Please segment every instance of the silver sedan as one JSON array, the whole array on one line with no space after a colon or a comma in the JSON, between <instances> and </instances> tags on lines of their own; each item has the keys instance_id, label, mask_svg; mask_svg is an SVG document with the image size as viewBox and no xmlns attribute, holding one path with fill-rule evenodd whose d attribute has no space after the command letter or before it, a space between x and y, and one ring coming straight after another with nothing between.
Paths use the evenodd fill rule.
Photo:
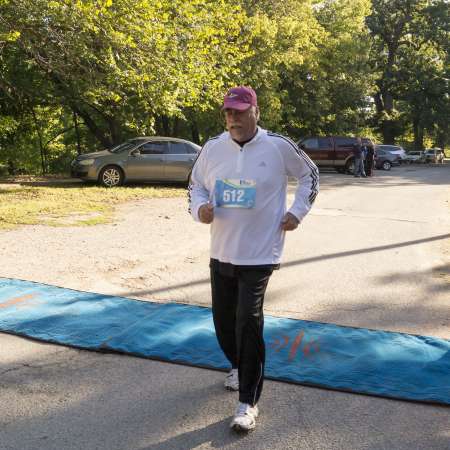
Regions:
<instances>
[{"instance_id":1,"label":"silver sedan","mask_svg":"<svg viewBox=\"0 0 450 450\"><path fill-rule=\"evenodd\" d=\"M143 182L147 181L164 182L188 182L189 176L198 153L201 147L189 141L175 138L159 137L140 137L126 141L113 149L80 155L71 163L71 175L76 178L80 178L86 181L95 181L106 187L119 186L126 182Z\"/></svg>"}]
</instances>

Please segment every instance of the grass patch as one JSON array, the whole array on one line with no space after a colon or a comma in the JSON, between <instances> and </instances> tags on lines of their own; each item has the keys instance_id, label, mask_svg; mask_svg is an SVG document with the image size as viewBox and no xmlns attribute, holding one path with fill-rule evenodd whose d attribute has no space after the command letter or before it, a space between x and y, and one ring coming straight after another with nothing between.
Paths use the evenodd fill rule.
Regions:
<instances>
[{"instance_id":1,"label":"grass patch","mask_svg":"<svg viewBox=\"0 0 450 450\"><path fill-rule=\"evenodd\" d=\"M73 184L65 186L60 185L54 186L42 185L42 186L18 184L4 184L0 184L0 229L10 229L20 225L33 225L38 224L54 226L86 226L107 223L112 220L115 207L124 202L150 198L164 198L186 196L186 189L179 187L170 187L158 186L105 188L96 186Z\"/></svg>"}]
</instances>

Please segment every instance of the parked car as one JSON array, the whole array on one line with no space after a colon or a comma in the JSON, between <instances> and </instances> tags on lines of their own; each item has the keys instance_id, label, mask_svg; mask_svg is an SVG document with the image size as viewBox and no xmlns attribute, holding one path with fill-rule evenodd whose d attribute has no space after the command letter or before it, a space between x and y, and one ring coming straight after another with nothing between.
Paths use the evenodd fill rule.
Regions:
<instances>
[{"instance_id":1,"label":"parked car","mask_svg":"<svg viewBox=\"0 0 450 450\"><path fill-rule=\"evenodd\" d=\"M398 156L398 163L400 164L404 162L406 162L406 157L407 155L403 147L394 145L377 144L375 149L377 153L380 150L387 151L393 154Z\"/></svg>"},{"instance_id":2,"label":"parked car","mask_svg":"<svg viewBox=\"0 0 450 450\"><path fill-rule=\"evenodd\" d=\"M413 163L421 163L425 162L425 156L423 151L409 151L406 155L405 162L410 164Z\"/></svg>"},{"instance_id":3,"label":"parked car","mask_svg":"<svg viewBox=\"0 0 450 450\"><path fill-rule=\"evenodd\" d=\"M375 166L377 169L390 170L393 165L400 165L399 159L400 161L399 155L383 149L381 149L377 146L375 161Z\"/></svg>"},{"instance_id":4,"label":"parked car","mask_svg":"<svg viewBox=\"0 0 450 450\"><path fill-rule=\"evenodd\" d=\"M104 186L110 187L117 186L129 181L188 182L191 170L200 149L200 145L181 139L162 137L139 137L127 141L109 150L80 155L71 163L71 173L73 177L82 179L86 181L95 181Z\"/></svg>"},{"instance_id":5,"label":"parked car","mask_svg":"<svg viewBox=\"0 0 450 450\"><path fill-rule=\"evenodd\" d=\"M425 149L424 153L425 157L425 162L430 163L441 163L442 165L444 158L444 153L442 149L438 148L432 148L428 149Z\"/></svg>"},{"instance_id":6,"label":"parked car","mask_svg":"<svg viewBox=\"0 0 450 450\"><path fill-rule=\"evenodd\" d=\"M299 141L298 144L301 149L305 151L308 155L319 167L329 167L334 169L341 173L353 173L354 165L353 148L357 141L357 137L331 136L314 136ZM373 145L372 141L367 138L362 138L362 143L366 145Z\"/></svg>"}]
</instances>

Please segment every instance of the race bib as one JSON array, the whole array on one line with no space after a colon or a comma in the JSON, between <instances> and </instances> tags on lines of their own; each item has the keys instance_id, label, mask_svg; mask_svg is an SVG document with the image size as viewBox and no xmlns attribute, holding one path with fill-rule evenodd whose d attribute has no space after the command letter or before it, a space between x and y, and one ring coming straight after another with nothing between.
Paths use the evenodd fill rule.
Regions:
<instances>
[{"instance_id":1,"label":"race bib","mask_svg":"<svg viewBox=\"0 0 450 450\"><path fill-rule=\"evenodd\" d=\"M220 180L216 180L215 189L215 202L217 207L238 208L252 208L255 206L256 192L256 182L253 180L225 179Z\"/></svg>"}]
</instances>

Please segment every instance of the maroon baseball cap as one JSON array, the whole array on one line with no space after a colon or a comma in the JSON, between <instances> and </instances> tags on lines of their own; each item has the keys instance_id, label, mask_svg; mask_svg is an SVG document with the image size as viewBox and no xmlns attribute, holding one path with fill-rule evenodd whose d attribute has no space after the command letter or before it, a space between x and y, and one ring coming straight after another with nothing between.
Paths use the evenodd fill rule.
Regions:
<instances>
[{"instance_id":1,"label":"maroon baseball cap","mask_svg":"<svg viewBox=\"0 0 450 450\"><path fill-rule=\"evenodd\" d=\"M257 106L257 97L255 92L251 87L240 86L229 89L227 93L224 98L224 101L222 109L235 109L240 111L244 111L253 106Z\"/></svg>"}]
</instances>

